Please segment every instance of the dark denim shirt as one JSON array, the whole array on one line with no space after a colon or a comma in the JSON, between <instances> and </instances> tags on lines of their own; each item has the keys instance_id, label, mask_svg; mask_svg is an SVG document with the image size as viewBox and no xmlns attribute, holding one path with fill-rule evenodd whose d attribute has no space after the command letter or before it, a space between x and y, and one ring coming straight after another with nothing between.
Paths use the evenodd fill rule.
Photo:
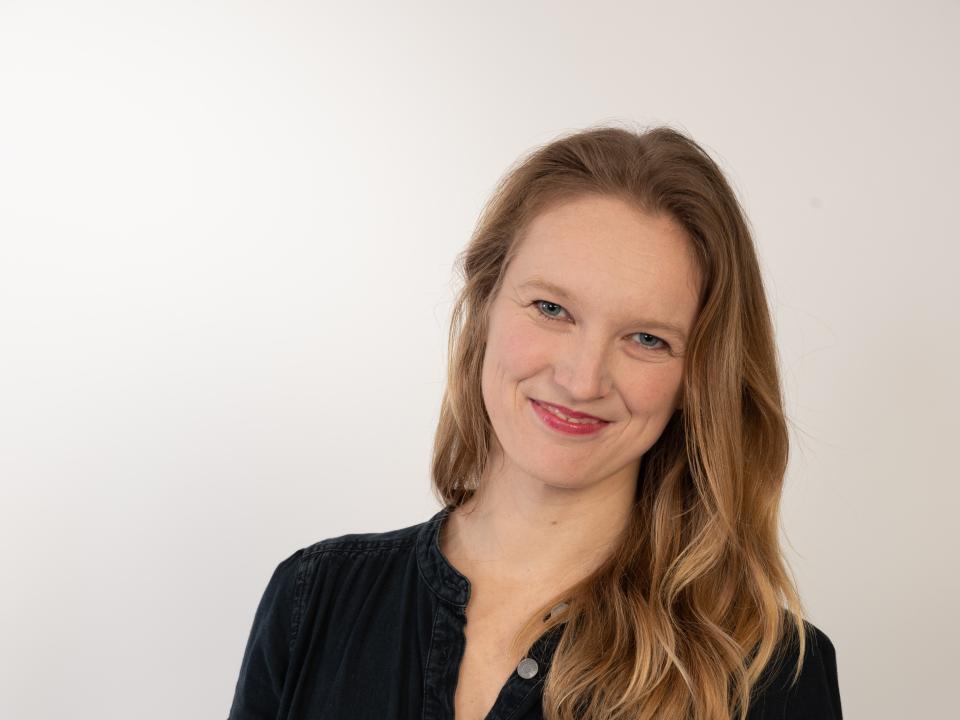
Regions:
<instances>
[{"instance_id":1,"label":"dark denim shirt","mask_svg":"<svg viewBox=\"0 0 960 720\"><path fill-rule=\"evenodd\" d=\"M452 508L446 506L425 522L401 529L378 533L350 534L325 540L296 552L277 566L259 604L242 662L228 720L451 720L454 716L454 694L465 645L465 610L470 592L470 582L448 562L439 547L440 526ZM828 637L809 622L810 645L799 682L792 688L787 688L791 662L782 662L771 686L751 702L749 720L841 720L835 651ZM542 720L542 688L563 624L540 637L503 687L485 720Z\"/></svg>"}]
</instances>

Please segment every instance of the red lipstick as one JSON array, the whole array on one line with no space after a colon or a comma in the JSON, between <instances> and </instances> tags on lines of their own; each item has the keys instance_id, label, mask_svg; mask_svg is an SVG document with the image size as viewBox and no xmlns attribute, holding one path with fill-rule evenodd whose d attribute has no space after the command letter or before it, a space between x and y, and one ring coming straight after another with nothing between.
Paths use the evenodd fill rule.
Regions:
<instances>
[{"instance_id":1,"label":"red lipstick","mask_svg":"<svg viewBox=\"0 0 960 720\"><path fill-rule=\"evenodd\" d=\"M544 424L553 429L568 435L574 435L578 436L595 434L599 432L610 423L594 416L572 410L563 406L538 401L530 398L531 407L536 415ZM556 413L550 410L554 409L566 417L562 417Z\"/></svg>"}]
</instances>

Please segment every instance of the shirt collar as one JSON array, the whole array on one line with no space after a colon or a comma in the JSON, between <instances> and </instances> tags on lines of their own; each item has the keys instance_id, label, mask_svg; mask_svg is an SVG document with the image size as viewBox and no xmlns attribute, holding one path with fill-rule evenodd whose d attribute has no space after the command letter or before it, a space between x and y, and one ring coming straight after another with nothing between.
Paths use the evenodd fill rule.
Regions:
<instances>
[{"instance_id":1,"label":"shirt collar","mask_svg":"<svg viewBox=\"0 0 960 720\"><path fill-rule=\"evenodd\" d=\"M417 538L417 563L422 576L433 592L442 599L454 605L465 608L470 594L470 587L468 579L453 567L441 551L439 541L442 524L454 506L447 505L437 512L419 530Z\"/></svg>"},{"instance_id":2,"label":"shirt collar","mask_svg":"<svg viewBox=\"0 0 960 720\"><path fill-rule=\"evenodd\" d=\"M469 599L470 587L468 579L451 565L440 549L439 540L442 525L454 507L447 505L437 512L418 531L416 545L417 562L421 575L434 593L444 601L465 609ZM537 660L544 672L550 666L554 652L565 627L565 623L560 623L537 639L530 650L529 656ZM556 605L553 611L560 610L564 603Z\"/></svg>"}]
</instances>

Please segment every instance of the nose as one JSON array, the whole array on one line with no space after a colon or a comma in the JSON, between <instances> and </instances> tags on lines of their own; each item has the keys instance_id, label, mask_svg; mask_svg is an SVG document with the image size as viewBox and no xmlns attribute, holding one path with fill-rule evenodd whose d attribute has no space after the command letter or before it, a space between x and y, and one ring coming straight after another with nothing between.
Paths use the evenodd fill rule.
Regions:
<instances>
[{"instance_id":1,"label":"nose","mask_svg":"<svg viewBox=\"0 0 960 720\"><path fill-rule=\"evenodd\" d=\"M608 365L608 348L603 342L591 342L581 341L566 348L563 355L555 364L554 381L566 389L570 401L585 402L606 396L610 391L612 380Z\"/></svg>"}]
</instances>

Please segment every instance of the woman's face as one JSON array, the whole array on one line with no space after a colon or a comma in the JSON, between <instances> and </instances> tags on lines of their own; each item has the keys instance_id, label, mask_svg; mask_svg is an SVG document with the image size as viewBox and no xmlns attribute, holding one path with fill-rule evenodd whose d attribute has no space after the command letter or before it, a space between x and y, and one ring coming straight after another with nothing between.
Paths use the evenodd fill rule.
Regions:
<instances>
[{"instance_id":1,"label":"woman's face","mask_svg":"<svg viewBox=\"0 0 960 720\"><path fill-rule=\"evenodd\" d=\"M482 374L482 395L495 432L493 455L511 470L556 487L582 487L614 477L634 483L642 455L654 444L679 404L685 347L697 313L699 279L689 240L673 219L649 216L616 198L592 195L566 201L541 213L530 223L491 307ZM596 433L569 434L541 416L533 400L564 406L608 421Z\"/></svg>"}]
</instances>

